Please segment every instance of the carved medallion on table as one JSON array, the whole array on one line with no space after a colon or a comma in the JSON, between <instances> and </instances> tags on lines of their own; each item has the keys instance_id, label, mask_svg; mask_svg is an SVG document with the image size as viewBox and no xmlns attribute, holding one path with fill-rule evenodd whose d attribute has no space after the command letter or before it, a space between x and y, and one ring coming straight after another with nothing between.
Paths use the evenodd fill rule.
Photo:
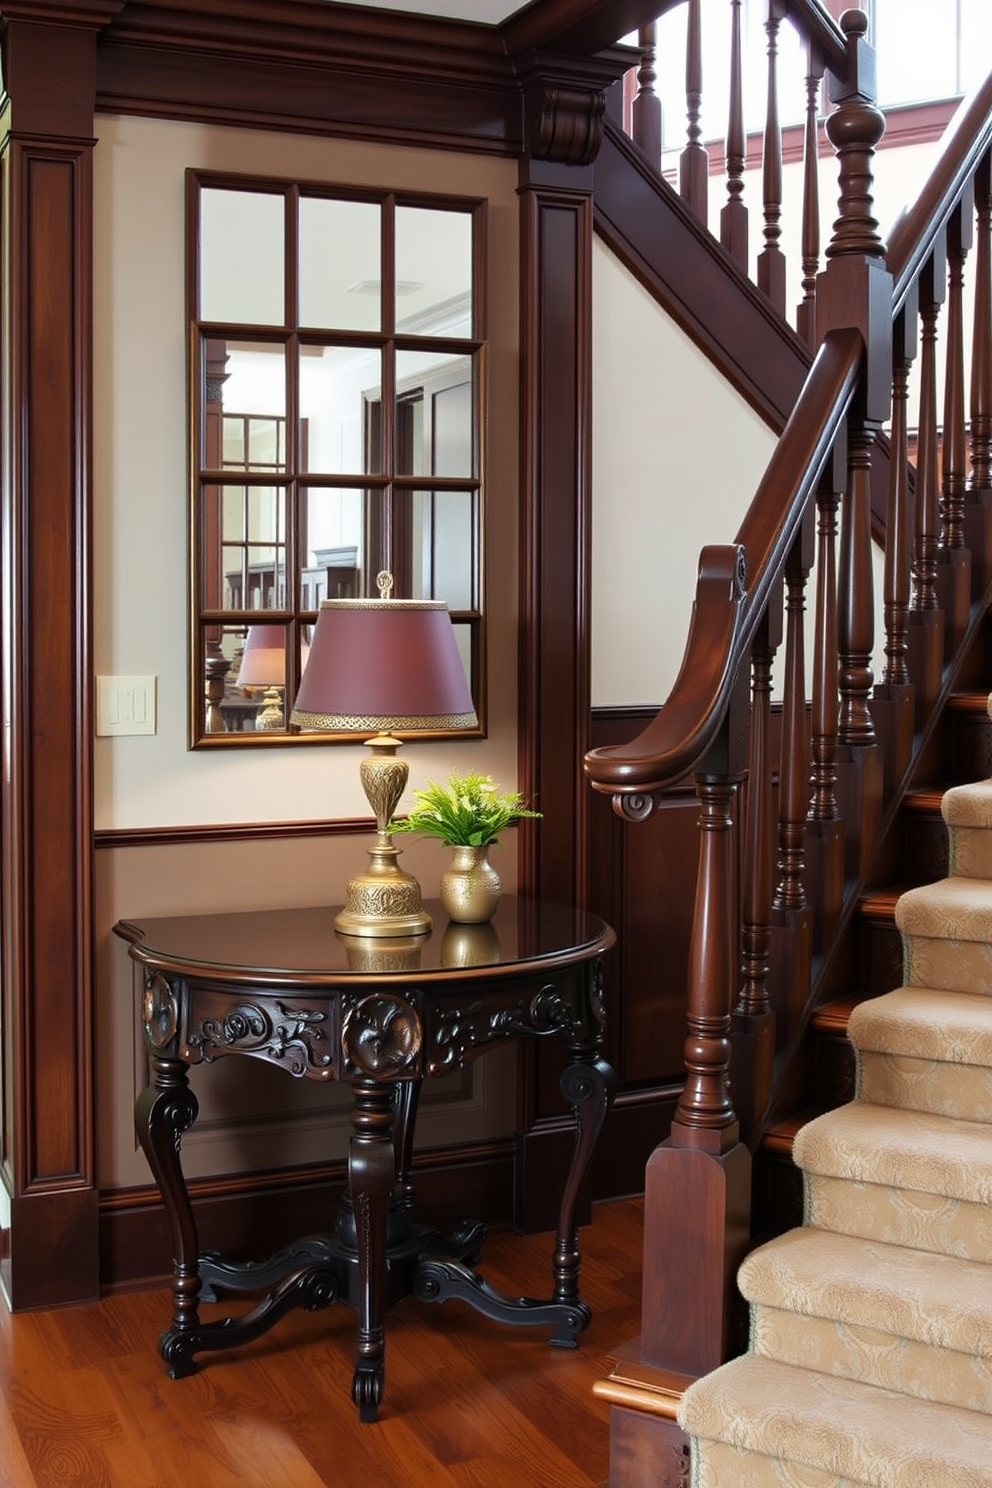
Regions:
<instances>
[{"instance_id":1,"label":"carved medallion on table","mask_svg":"<svg viewBox=\"0 0 992 1488\"><path fill-rule=\"evenodd\" d=\"M178 1005L173 989L165 977L158 973L146 972L142 1008L143 1023L146 1043L156 1051L163 1051L174 1040L178 1027Z\"/></svg>"},{"instance_id":2,"label":"carved medallion on table","mask_svg":"<svg viewBox=\"0 0 992 1488\"><path fill-rule=\"evenodd\" d=\"M382 1080L419 1077L421 1072L421 1055L423 1040L421 1020L415 1009L402 999L381 992L361 999L349 1008L344 1017L341 1034L342 1049L347 1066L352 1073Z\"/></svg>"},{"instance_id":3,"label":"carved medallion on table","mask_svg":"<svg viewBox=\"0 0 992 1488\"><path fill-rule=\"evenodd\" d=\"M280 1065L297 1077L333 1078L333 1056L326 1027L327 1015L323 1010L289 1006L277 999L243 1000L233 1006L221 1018L203 1017L190 1030L184 1043L183 1056L193 1062L210 1062L220 1054L237 1052L264 1058Z\"/></svg>"}]
</instances>

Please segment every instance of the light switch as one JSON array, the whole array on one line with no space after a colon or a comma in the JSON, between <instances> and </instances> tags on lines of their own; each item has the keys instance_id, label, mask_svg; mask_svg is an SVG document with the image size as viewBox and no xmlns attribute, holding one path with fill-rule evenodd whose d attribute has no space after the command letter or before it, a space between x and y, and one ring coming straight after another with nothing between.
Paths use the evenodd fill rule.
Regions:
<instances>
[{"instance_id":1,"label":"light switch","mask_svg":"<svg viewBox=\"0 0 992 1488\"><path fill-rule=\"evenodd\" d=\"M149 735L156 733L156 676L97 676L96 735Z\"/></svg>"}]
</instances>

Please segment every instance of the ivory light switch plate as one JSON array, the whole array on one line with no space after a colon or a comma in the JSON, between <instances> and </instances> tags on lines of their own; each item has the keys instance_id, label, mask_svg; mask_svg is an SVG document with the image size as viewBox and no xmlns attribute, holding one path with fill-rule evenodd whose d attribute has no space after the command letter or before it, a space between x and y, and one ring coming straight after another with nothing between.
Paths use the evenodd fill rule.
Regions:
<instances>
[{"instance_id":1,"label":"ivory light switch plate","mask_svg":"<svg viewBox=\"0 0 992 1488\"><path fill-rule=\"evenodd\" d=\"M96 735L149 735L156 733L156 676L97 676L96 719Z\"/></svg>"}]
</instances>

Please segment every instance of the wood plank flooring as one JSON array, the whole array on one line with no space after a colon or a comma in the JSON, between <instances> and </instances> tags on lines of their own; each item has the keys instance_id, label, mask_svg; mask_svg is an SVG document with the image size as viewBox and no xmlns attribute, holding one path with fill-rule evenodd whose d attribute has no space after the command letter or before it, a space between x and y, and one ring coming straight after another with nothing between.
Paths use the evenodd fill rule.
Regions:
<instances>
[{"instance_id":1,"label":"wood plank flooring","mask_svg":"<svg viewBox=\"0 0 992 1488\"><path fill-rule=\"evenodd\" d=\"M322 1488L596 1488L608 1479L608 1407L592 1395L593 1382L610 1371L609 1354L638 1332L643 1202L627 1200L594 1206L592 1223L581 1231L583 1296L593 1310L593 1320L575 1351L547 1347L545 1329L509 1328L486 1320L458 1301L432 1307L408 1297L390 1312L387 1329L386 1398L377 1424L361 1425L349 1399L354 1337L354 1315L341 1305L319 1314L292 1313L255 1344L224 1354L204 1355L198 1373L182 1381L169 1380L157 1352L157 1337L171 1314L166 1290L111 1296L92 1306L13 1316L0 1304L0 1488ZM512 1296L548 1294L552 1237L497 1234L487 1240L481 1269L494 1286Z\"/></svg>"}]
</instances>

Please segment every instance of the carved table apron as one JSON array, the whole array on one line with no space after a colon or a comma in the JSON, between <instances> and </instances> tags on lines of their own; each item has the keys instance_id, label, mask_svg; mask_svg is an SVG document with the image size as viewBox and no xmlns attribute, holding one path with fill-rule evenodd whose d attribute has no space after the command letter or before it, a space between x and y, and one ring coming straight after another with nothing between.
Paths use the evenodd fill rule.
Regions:
<instances>
[{"instance_id":1,"label":"carved table apron","mask_svg":"<svg viewBox=\"0 0 992 1488\"><path fill-rule=\"evenodd\" d=\"M612 1095L612 1071L600 1056L603 1022L601 957L614 941L613 932L596 917L562 906L505 896L491 925L450 925L439 904L430 904L435 929L429 936L372 940L337 935L333 910L324 907L118 922L115 928L142 969L142 1017L151 1078L135 1104L136 1131L163 1198L174 1245L174 1315L159 1347L173 1378L193 1372L196 1353L238 1346L260 1335L292 1307L318 1308L342 1298L356 1309L358 1338L352 1395L363 1421L375 1420L384 1390L385 1306L410 1291L426 1301L458 1297L496 1321L552 1327L551 1343L571 1347L590 1317L580 1298L576 1199ZM475 1269L483 1237L482 1226L470 1223L448 1238L413 1224L410 1170L418 1095L424 1076L461 1067L501 1040L558 1038L569 1051L560 1086L576 1118L576 1139L559 1209L551 1298L510 1300L493 1291ZM235 1262L201 1250L181 1162L181 1139L198 1115L187 1067L232 1054L261 1058L305 1079L351 1081L353 1100L347 1190L331 1233L306 1237L262 1263ZM262 1293L262 1299L240 1316L201 1322L198 1305L223 1293Z\"/></svg>"}]
</instances>

